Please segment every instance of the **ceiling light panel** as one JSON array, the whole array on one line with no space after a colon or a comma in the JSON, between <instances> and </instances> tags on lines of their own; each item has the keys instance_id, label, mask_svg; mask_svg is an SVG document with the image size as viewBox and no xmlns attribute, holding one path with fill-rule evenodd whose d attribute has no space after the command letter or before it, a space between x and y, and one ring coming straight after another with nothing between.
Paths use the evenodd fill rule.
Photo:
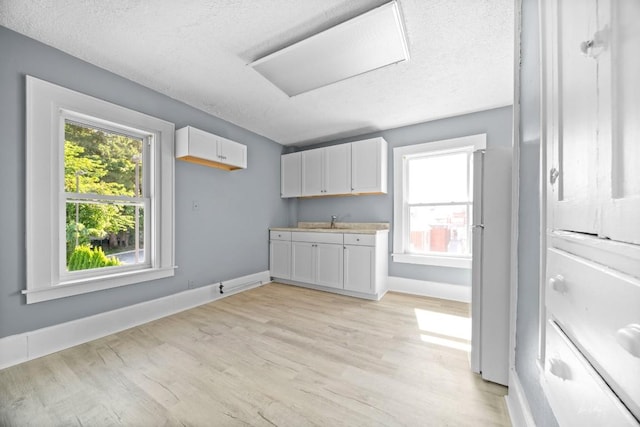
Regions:
<instances>
[{"instance_id":1,"label":"ceiling light panel","mask_svg":"<svg viewBox=\"0 0 640 427\"><path fill-rule=\"evenodd\" d=\"M397 2L393 1L345 22L257 60L249 65L289 96L293 96L337 82L382 67L409 59L405 35Z\"/></svg>"}]
</instances>

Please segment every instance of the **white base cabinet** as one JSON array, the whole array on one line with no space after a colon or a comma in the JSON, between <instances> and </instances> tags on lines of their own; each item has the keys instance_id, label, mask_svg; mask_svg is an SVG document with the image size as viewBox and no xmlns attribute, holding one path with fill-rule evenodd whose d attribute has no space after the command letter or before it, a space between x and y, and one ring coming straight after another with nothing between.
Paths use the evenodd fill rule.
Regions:
<instances>
[{"instance_id":1,"label":"white base cabinet","mask_svg":"<svg viewBox=\"0 0 640 427\"><path fill-rule=\"evenodd\" d=\"M375 252L373 247L365 246L360 246L346 245L344 248L344 289L354 291L366 293L371 293L373 290L374 280L373 282L375 265L374 254Z\"/></svg>"},{"instance_id":2,"label":"white base cabinet","mask_svg":"<svg viewBox=\"0 0 640 427\"><path fill-rule=\"evenodd\" d=\"M270 268L271 274L287 279L291 277L291 232L270 232Z\"/></svg>"},{"instance_id":3,"label":"white base cabinet","mask_svg":"<svg viewBox=\"0 0 640 427\"><path fill-rule=\"evenodd\" d=\"M271 231L271 276L280 282L334 292L363 298L379 300L387 291L388 230L384 230L371 234L328 232L288 232L290 239L290 274L287 276L287 269L280 266L287 264L278 257L286 256L286 249L278 250L274 249L281 241L274 240L274 235L287 232Z\"/></svg>"}]
</instances>

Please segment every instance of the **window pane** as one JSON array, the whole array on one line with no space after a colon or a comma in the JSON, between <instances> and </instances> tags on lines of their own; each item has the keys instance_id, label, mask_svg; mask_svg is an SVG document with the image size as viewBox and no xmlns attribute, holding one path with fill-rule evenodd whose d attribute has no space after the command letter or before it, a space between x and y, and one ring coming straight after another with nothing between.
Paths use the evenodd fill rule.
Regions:
<instances>
[{"instance_id":1,"label":"window pane","mask_svg":"<svg viewBox=\"0 0 640 427\"><path fill-rule=\"evenodd\" d=\"M469 220L471 213L471 205L459 205L455 206L422 206L409 208L409 253L421 254L438 253L444 255L470 255L471 249Z\"/></svg>"},{"instance_id":2,"label":"window pane","mask_svg":"<svg viewBox=\"0 0 640 427\"><path fill-rule=\"evenodd\" d=\"M128 204L82 200L82 201L67 200L66 207L66 263L68 271L83 270L123 265L140 264L145 263L144 242L144 209L143 204Z\"/></svg>"},{"instance_id":3,"label":"window pane","mask_svg":"<svg viewBox=\"0 0 640 427\"><path fill-rule=\"evenodd\" d=\"M142 189L143 168L142 139L110 132L69 121L65 121L65 142L64 146L65 192L90 193L104 195L139 196L143 194Z\"/></svg>"},{"instance_id":4,"label":"window pane","mask_svg":"<svg viewBox=\"0 0 640 427\"><path fill-rule=\"evenodd\" d=\"M407 196L409 204L424 203L435 203L466 202L470 200L468 168L469 152L434 155L416 158L412 158L407 161L408 175L408 187Z\"/></svg>"}]
</instances>

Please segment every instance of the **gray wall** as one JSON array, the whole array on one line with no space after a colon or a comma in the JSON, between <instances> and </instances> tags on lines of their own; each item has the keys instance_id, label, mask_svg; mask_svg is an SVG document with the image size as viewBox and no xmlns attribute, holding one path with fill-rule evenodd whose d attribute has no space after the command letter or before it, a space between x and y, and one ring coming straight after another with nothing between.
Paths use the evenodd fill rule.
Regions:
<instances>
[{"instance_id":1,"label":"gray wall","mask_svg":"<svg viewBox=\"0 0 640 427\"><path fill-rule=\"evenodd\" d=\"M339 221L352 222L393 222L393 148L396 147L440 140L481 133L487 133L487 148L510 148L512 143L512 107L505 107L408 126L314 146L323 146L381 136L388 142L388 194L350 197L334 197L303 199L297 201L297 221L328 221L332 215L337 215ZM471 285L471 269L451 268L398 263L393 262L390 256L389 261L389 274L393 276L467 286ZM392 246L390 237L390 252Z\"/></svg>"},{"instance_id":2,"label":"gray wall","mask_svg":"<svg viewBox=\"0 0 640 427\"><path fill-rule=\"evenodd\" d=\"M274 142L214 117L146 88L4 28L0 26L0 129L2 153L0 157L0 237L0 337L11 335L153 299L185 290L189 280L200 286L235 277L268 270L268 227L289 224L294 213L289 202L279 199L279 158L283 147ZM176 263L179 267L175 277L45 302L27 305L20 292L25 288L24 229L25 225L25 74L30 75L175 123L177 128L192 125L248 145L248 170L230 172L177 161L175 181ZM194 212L191 207L193 199L200 202L200 211Z\"/></svg>"},{"instance_id":3,"label":"gray wall","mask_svg":"<svg viewBox=\"0 0 640 427\"><path fill-rule=\"evenodd\" d=\"M556 421L545 397L539 381L540 376L537 364L539 323L539 285L540 207L539 194L540 180L539 171L540 149L540 91L538 5L538 0L523 0L522 7L521 52L520 125L520 166L518 248L518 292L516 330L516 349L515 368L529 402L532 414L538 426L557 426Z\"/></svg>"}]
</instances>

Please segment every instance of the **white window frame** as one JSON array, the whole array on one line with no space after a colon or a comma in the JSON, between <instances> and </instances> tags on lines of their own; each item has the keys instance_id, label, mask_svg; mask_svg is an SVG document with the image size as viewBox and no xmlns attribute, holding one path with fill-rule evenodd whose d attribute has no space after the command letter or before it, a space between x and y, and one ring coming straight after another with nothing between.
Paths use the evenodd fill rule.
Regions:
<instances>
[{"instance_id":1,"label":"white window frame","mask_svg":"<svg viewBox=\"0 0 640 427\"><path fill-rule=\"evenodd\" d=\"M26 75L26 256L27 280L25 293L28 304L174 276L174 124ZM148 181L149 210L144 213L150 219L149 236L150 247L145 247L145 257L149 262L132 267L96 269L69 273L61 259L65 255L64 234L65 209L64 176L64 130L65 118L103 128L126 130L132 134L144 137L149 146L146 169Z\"/></svg>"},{"instance_id":2,"label":"white window frame","mask_svg":"<svg viewBox=\"0 0 640 427\"><path fill-rule=\"evenodd\" d=\"M392 258L393 262L471 269L472 261L472 255L449 255L413 254L408 252L408 232L409 228L407 194L407 160L414 157L432 154L462 151L474 151L486 149L486 134L473 135L450 139L399 147L395 147L393 151L394 161L394 216L393 249Z\"/></svg>"}]
</instances>

